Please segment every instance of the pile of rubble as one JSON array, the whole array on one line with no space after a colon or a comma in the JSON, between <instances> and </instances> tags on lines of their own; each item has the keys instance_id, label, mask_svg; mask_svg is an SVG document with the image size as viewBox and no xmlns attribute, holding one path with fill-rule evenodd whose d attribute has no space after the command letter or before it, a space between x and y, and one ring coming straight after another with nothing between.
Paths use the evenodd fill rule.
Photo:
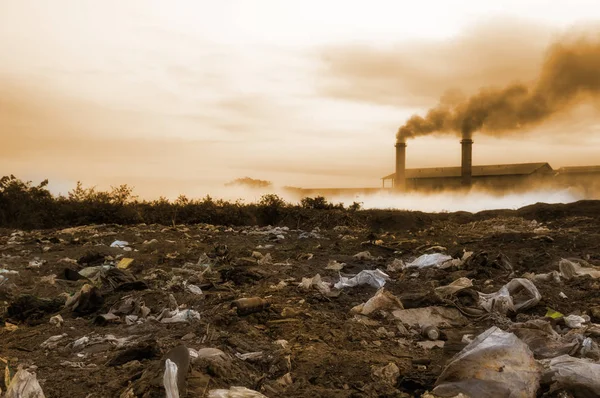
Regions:
<instances>
[{"instance_id":1,"label":"pile of rubble","mask_svg":"<svg viewBox=\"0 0 600 398\"><path fill-rule=\"evenodd\" d=\"M0 230L0 339L0 361L6 375L0 389L8 397L225 397L384 397L477 397L600 396L600 304L594 292L600 288L598 241L600 226L588 224L585 239L545 224L513 217L498 217L467 224L443 222L419 230L369 231L344 226L306 231L284 227L230 227L207 225L164 227L156 225L119 226L101 225L42 231Z\"/></svg>"}]
</instances>

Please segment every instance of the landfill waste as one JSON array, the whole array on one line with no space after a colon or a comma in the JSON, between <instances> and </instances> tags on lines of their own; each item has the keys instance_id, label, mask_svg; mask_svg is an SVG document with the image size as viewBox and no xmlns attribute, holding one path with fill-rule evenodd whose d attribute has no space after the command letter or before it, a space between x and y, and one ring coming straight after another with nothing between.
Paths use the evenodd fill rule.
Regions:
<instances>
[{"instance_id":1,"label":"landfill waste","mask_svg":"<svg viewBox=\"0 0 600 398\"><path fill-rule=\"evenodd\" d=\"M31 373L24 369L20 368L15 374L8 385L5 398L45 398L44 393L39 383L35 374Z\"/></svg>"},{"instance_id":2,"label":"landfill waste","mask_svg":"<svg viewBox=\"0 0 600 398\"><path fill-rule=\"evenodd\" d=\"M333 286L337 289L340 289L350 287L367 284L377 288L383 287L390 277L381 270L377 269L378 270L364 270L354 276L350 278L340 276L340 280Z\"/></svg>"},{"instance_id":3,"label":"landfill waste","mask_svg":"<svg viewBox=\"0 0 600 398\"><path fill-rule=\"evenodd\" d=\"M439 339L440 335L440 331L434 326L430 325L424 325L422 328L422 335L430 340L434 341Z\"/></svg>"},{"instance_id":4,"label":"landfill waste","mask_svg":"<svg viewBox=\"0 0 600 398\"><path fill-rule=\"evenodd\" d=\"M364 260L366 261L375 259L375 257L373 257L369 251L364 251L356 254L353 257L358 260Z\"/></svg>"},{"instance_id":5,"label":"landfill waste","mask_svg":"<svg viewBox=\"0 0 600 398\"><path fill-rule=\"evenodd\" d=\"M581 316L575 315L570 315L566 317L564 317L564 321L567 327L574 329L583 327L584 323L588 322L590 320Z\"/></svg>"},{"instance_id":6,"label":"landfill waste","mask_svg":"<svg viewBox=\"0 0 600 398\"><path fill-rule=\"evenodd\" d=\"M446 263L452 260L451 256L440 253L432 253L430 254L425 254L406 264L406 268L417 268L438 267L442 267Z\"/></svg>"},{"instance_id":7,"label":"landfill waste","mask_svg":"<svg viewBox=\"0 0 600 398\"><path fill-rule=\"evenodd\" d=\"M325 268L327 270L341 271L346 265L345 263L340 263L335 260L330 260Z\"/></svg>"},{"instance_id":8,"label":"landfill waste","mask_svg":"<svg viewBox=\"0 0 600 398\"><path fill-rule=\"evenodd\" d=\"M575 354L582 344L583 336L572 334L560 335L553 327L551 323L542 319L534 319L523 323L515 323L510 326L508 330L514 334L530 348L536 359L553 358L565 354Z\"/></svg>"},{"instance_id":9,"label":"landfill waste","mask_svg":"<svg viewBox=\"0 0 600 398\"><path fill-rule=\"evenodd\" d=\"M320 274L316 274L313 278L302 278L301 282L297 285L301 288L307 290L314 288L323 294L328 294L331 290L331 285L328 283L322 280Z\"/></svg>"},{"instance_id":10,"label":"landfill waste","mask_svg":"<svg viewBox=\"0 0 600 398\"><path fill-rule=\"evenodd\" d=\"M216 389L208 391L208 398L267 398L266 396L258 392L249 389L245 387L233 386L228 389Z\"/></svg>"},{"instance_id":11,"label":"landfill waste","mask_svg":"<svg viewBox=\"0 0 600 398\"><path fill-rule=\"evenodd\" d=\"M498 396L528 397L535 388L539 397L596 396L594 370L600 362L600 308L596 292L600 289L598 243L600 239L600 202L531 205L523 209L477 213L425 213L376 210L353 212L288 208L274 227L239 225L247 214L239 207L233 213L217 201L196 206L201 215L232 224L176 224L186 213L168 214L169 224L106 224L63 229L0 230L0 370L8 369L7 383L0 383L3 395L19 367L36 376L46 397L164 397L177 391L179 398L215 394L279 397L438 397L483 396L490 390ZM511 335L511 344L493 345L488 337L473 351L457 362L456 357L493 325ZM408 268L409 263L438 254L442 264ZM232 304L240 299L259 299L257 305L247 307ZM480 294L493 296L487 303L491 312L480 306ZM531 372L531 356L542 379L537 382ZM453 388L483 386L483 393ZM116 240L129 242L125 247L107 247ZM166 354L182 345L180 357ZM354 258L356 254L369 250L370 257ZM554 374L543 368L554 360ZM28 267L31 261L42 264L38 267ZM524 356L523 345L531 352Z\"/></svg>"},{"instance_id":12,"label":"landfill waste","mask_svg":"<svg viewBox=\"0 0 600 398\"><path fill-rule=\"evenodd\" d=\"M163 383L166 391L166 398L179 398L179 390L177 384L177 375L178 369L176 364L169 359L166 359L165 364L165 371L163 379Z\"/></svg>"},{"instance_id":13,"label":"landfill waste","mask_svg":"<svg viewBox=\"0 0 600 398\"><path fill-rule=\"evenodd\" d=\"M551 384L551 390L565 391L572 394L575 397L596 397L600 396L600 364L594 362L588 359L575 358L568 355L562 355L554 358L545 360L541 362L543 367L541 384Z\"/></svg>"},{"instance_id":14,"label":"landfill waste","mask_svg":"<svg viewBox=\"0 0 600 398\"><path fill-rule=\"evenodd\" d=\"M387 265L386 270L389 272L396 272L404 270L406 267L406 265L403 260L395 258L392 262Z\"/></svg>"},{"instance_id":15,"label":"landfill waste","mask_svg":"<svg viewBox=\"0 0 600 398\"><path fill-rule=\"evenodd\" d=\"M448 285L435 288L435 292L439 294L439 295L443 297L452 295L463 289L468 288L473 286L472 282L469 278L461 277Z\"/></svg>"},{"instance_id":16,"label":"landfill waste","mask_svg":"<svg viewBox=\"0 0 600 398\"><path fill-rule=\"evenodd\" d=\"M515 278L501 288L498 292L489 294L479 293L480 300L478 304L488 312L497 312L505 316L509 312L516 312L533 307L538 304L541 299L541 295L536 287L530 280L523 278Z\"/></svg>"},{"instance_id":17,"label":"landfill waste","mask_svg":"<svg viewBox=\"0 0 600 398\"><path fill-rule=\"evenodd\" d=\"M125 241L121 241L117 240L112 243L111 243L110 247L117 248L125 248L129 246L129 242Z\"/></svg>"},{"instance_id":18,"label":"landfill waste","mask_svg":"<svg viewBox=\"0 0 600 398\"><path fill-rule=\"evenodd\" d=\"M375 295L366 302L358 305L352 308L351 311L352 313L364 315L369 315L376 311L380 311L384 310L387 311L400 310L404 308L400 300L394 295L387 291L382 287L377 291Z\"/></svg>"},{"instance_id":19,"label":"landfill waste","mask_svg":"<svg viewBox=\"0 0 600 398\"><path fill-rule=\"evenodd\" d=\"M459 310L455 308L431 306L433 307L415 308L393 311L392 315L406 325L421 327L427 325L437 327L454 327L463 326L468 323L467 319L463 316Z\"/></svg>"},{"instance_id":20,"label":"landfill waste","mask_svg":"<svg viewBox=\"0 0 600 398\"><path fill-rule=\"evenodd\" d=\"M594 268L588 263L584 260L578 259L573 259L573 261L564 258L559 261L560 276L567 280L587 275L593 278L600 278L600 268Z\"/></svg>"},{"instance_id":21,"label":"landfill waste","mask_svg":"<svg viewBox=\"0 0 600 398\"><path fill-rule=\"evenodd\" d=\"M263 299L259 297L252 297L250 298L243 298L233 301L231 305L232 307L236 308L238 315L248 315L253 313L262 311L269 308L270 304L268 301Z\"/></svg>"},{"instance_id":22,"label":"landfill waste","mask_svg":"<svg viewBox=\"0 0 600 398\"><path fill-rule=\"evenodd\" d=\"M532 398L536 396L541 376L538 366L529 348L513 334L505 332L495 326L490 328L478 336L460 352L451 359L438 378L432 393L437 396L446 397L451 397L461 393L471 397L485 398L506 397L517 397Z\"/></svg>"}]
</instances>

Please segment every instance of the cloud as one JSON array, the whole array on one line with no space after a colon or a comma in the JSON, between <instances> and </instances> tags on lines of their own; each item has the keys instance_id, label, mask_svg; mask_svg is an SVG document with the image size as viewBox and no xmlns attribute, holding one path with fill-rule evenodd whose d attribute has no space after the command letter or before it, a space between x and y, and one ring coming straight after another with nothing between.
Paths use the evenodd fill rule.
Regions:
<instances>
[{"instance_id":1,"label":"cloud","mask_svg":"<svg viewBox=\"0 0 600 398\"><path fill-rule=\"evenodd\" d=\"M322 62L318 80L318 91L324 96L347 100L371 103L380 105L421 107L435 104L443 93L453 88L467 95L482 87L493 85L504 85L517 81L527 81L535 77L546 47L555 32L549 28L514 19L501 19L471 27L455 38L442 41L424 40L398 43L392 46L379 47L362 45L329 46L318 50L317 57Z\"/></svg>"}]
</instances>

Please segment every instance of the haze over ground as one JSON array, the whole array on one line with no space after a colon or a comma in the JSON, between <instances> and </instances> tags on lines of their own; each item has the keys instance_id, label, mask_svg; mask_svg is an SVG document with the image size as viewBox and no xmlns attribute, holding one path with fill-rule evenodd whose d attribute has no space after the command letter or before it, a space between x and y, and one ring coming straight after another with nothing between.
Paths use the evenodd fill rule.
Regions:
<instances>
[{"instance_id":1,"label":"haze over ground","mask_svg":"<svg viewBox=\"0 0 600 398\"><path fill-rule=\"evenodd\" d=\"M78 180L101 187L129 183L141 197L196 195L217 192L225 182L245 175L272 181L276 186L335 187L378 187L380 177L393 171L395 132L412 114L426 112L448 90L459 89L468 95L483 86L497 86L533 79L549 43L567 32L595 22L600 16L600 9L595 1L423 1L406 4L395 1L173 1L95 1L65 0L53 3L27 0L0 3L0 171L36 181L49 177L54 191L68 191ZM597 103L588 103L533 129L502 138L474 136L473 164L547 161L554 167L599 163L600 140ZM407 167L450 166L460 164L460 146L455 136L428 136L408 141Z\"/></svg>"}]
</instances>

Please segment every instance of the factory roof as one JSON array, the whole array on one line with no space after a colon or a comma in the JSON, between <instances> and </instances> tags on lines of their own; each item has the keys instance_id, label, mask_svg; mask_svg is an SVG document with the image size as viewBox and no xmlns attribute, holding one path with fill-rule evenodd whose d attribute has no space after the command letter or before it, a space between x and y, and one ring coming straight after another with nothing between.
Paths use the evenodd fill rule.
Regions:
<instances>
[{"instance_id":1,"label":"factory roof","mask_svg":"<svg viewBox=\"0 0 600 398\"><path fill-rule=\"evenodd\" d=\"M494 176L517 175L529 175L538 172L549 172L553 170L548 163L524 163L520 164L486 165L472 166L472 177ZM428 168L406 169L406 179L433 178L449 178L461 176L461 166L457 167L446 167ZM395 173L381 178L384 180L395 179Z\"/></svg>"},{"instance_id":2,"label":"factory roof","mask_svg":"<svg viewBox=\"0 0 600 398\"><path fill-rule=\"evenodd\" d=\"M572 167L563 167L556 170L559 173L564 174L569 173L567 174L578 173L599 173L600 171L600 166L574 166Z\"/></svg>"}]
</instances>

